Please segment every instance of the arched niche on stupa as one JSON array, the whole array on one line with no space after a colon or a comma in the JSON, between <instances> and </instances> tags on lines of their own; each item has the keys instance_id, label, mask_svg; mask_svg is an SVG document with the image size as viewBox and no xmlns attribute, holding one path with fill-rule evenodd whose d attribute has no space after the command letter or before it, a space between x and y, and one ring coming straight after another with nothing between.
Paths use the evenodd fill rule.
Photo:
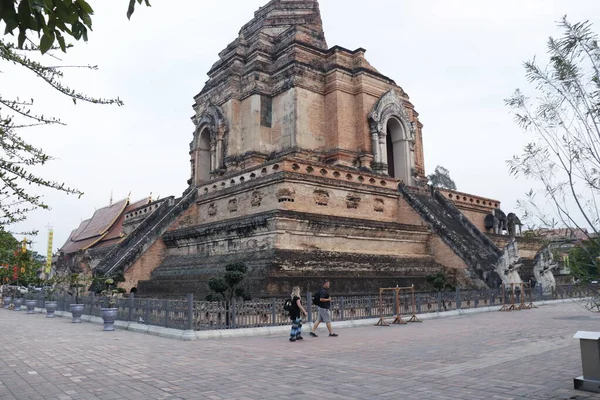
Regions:
<instances>
[{"instance_id":1,"label":"arched niche on stupa","mask_svg":"<svg viewBox=\"0 0 600 400\"><path fill-rule=\"evenodd\" d=\"M227 154L227 147L229 130L227 121L220 107L214 105L209 103L202 113L194 120L196 127L194 133L194 137L190 145L191 165L191 182L196 186L209 180L213 172L224 167L224 160Z\"/></svg>"},{"instance_id":2,"label":"arched niche on stupa","mask_svg":"<svg viewBox=\"0 0 600 400\"><path fill-rule=\"evenodd\" d=\"M373 158L372 169L376 172L402 180L406 185L413 185L412 173L414 165L415 127L403 105L402 98L392 89L384 94L377 102L369 116L369 121Z\"/></svg>"}]
</instances>

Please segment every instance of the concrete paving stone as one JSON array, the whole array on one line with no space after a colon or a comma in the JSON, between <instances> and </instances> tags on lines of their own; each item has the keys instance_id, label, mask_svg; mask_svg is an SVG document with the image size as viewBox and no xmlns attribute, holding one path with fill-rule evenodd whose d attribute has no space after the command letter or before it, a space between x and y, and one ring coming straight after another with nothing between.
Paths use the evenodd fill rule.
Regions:
<instances>
[{"instance_id":1,"label":"concrete paving stone","mask_svg":"<svg viewBox=\"0 0 600 400\"><path fill-rule=\"evenodd\" d=\"M341 337L328 339L325 329L319 329L320 338L306 337L303 342L289 343L287 335L236 337L187 342L127 331L102 332L101 327L90 323L72 324L65 317L47 321L43 315L25 315L0 310L3 339L0 344L0 400L36 398L58 400L97 399L239 399L349 399L396 398L422 400L509 400L600 400L600 395L574 391L572 379L581 374L579 343L571 337L577 330L598 330L600 315L589 313L573 303L562 303L520 312L466 314L451 318L430 319L420 324L385 327L367 326L337 330ZM290 376L297 380L297 384L290 384ZM28 346L14 346L19 341Z\"/></svg>"}]
</instances>

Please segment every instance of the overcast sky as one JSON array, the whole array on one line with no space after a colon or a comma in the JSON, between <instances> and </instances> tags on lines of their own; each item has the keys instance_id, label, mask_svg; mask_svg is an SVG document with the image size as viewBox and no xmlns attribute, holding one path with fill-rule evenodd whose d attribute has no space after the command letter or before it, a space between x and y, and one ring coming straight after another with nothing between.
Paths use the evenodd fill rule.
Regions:
<instances>
[{"instance_id":1,"label":"overcast sky","mask_svg":"<svg viewBox=\"0 0 600 400\"><path fill-rule=\"evenodd\" d=\"M56 159L37 171L47 178L63 181L85 192L81 199L50 191L43 192L52 210L31 212L28 220L13 229L40 229L33 249L45 253L47 224L54 226L54 249L61 247L71 231L98 208L108 205L112 190L115 202L130 193L133 200L141 199L152 192L154 196L182 195L189 177L189 143L192 138L193 97L201 90L207 78L206 73L228 43L235 39L239 30L267 0L152 0L152 8L139 7L130 22L126 19L126 0L89 0L95 10L94 29L87 44L78 43L63 60L63 64L92 64L101 67L98 71L69 70L66 81L78 90L100 97L120 97L125 103L124 107L77 104L50 90L32 76L13 69L3 70L0 79L3 95L15 94L36 99L36 109L59 117L69 125L30 129L22 133L27 140L44 149ZM518 87L532 93L524 77L522 62L534 56L544 60L547 37L559 34L555 23L566 13L572 22L590 19L600 32L600 3L596 0L504 0L500 1L462 0L415 1L399 0L320 0L327 45L367 49L366 57L380 72L393 78L409 95L424 125L423 131L426 172L431 174L437 165L447 167L459 190L500 200L505 213L515 211L516 202L531 187L531 183L508 176L506 163L526 141L527 137L514 123L503 101Z\"/></svg>"}]
</instances>

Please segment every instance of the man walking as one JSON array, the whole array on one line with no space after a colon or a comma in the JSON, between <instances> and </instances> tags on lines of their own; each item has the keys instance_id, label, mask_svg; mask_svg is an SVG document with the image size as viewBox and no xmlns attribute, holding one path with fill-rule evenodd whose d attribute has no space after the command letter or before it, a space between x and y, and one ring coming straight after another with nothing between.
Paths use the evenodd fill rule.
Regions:
<instances>
[{"instance_id":1,"label":"man walking","mask_svg":"<svg viewBox=\"0 0 600 400\"><path fill-rule=\"evenodd\" d=\"M330 286L330 282L325 280L323 287L320 291L320 298L318 306L318 316L317 320L312 329L309 336L315 337L319 336L315 333L321 321L325 323L329 332L329 337L337 337L339 334L334 333L331 325L331 318L330 311L331 299L328 290Z\"/></svg>"}]
</instances>

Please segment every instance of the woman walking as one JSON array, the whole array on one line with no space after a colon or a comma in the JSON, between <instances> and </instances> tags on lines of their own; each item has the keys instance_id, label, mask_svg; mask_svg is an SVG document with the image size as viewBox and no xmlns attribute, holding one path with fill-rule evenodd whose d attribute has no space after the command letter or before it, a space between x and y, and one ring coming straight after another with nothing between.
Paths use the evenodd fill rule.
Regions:
<instances>
[{"instance_id":1,"label":"woman walking","mask_svg":"<svg viewBox=\"0 0 600 400\"><path fill-rule=\"evenodd\" d=\"M300 288L296 286L292 289L291 298L291 307L289 313L290 318L292 321L292 326L290 334L290 341L293 342L304 339L301 335L302 324L301 313L305 316L307 316L307 312L302 305L300 292Z\"/></svg>"}]
</instances>

